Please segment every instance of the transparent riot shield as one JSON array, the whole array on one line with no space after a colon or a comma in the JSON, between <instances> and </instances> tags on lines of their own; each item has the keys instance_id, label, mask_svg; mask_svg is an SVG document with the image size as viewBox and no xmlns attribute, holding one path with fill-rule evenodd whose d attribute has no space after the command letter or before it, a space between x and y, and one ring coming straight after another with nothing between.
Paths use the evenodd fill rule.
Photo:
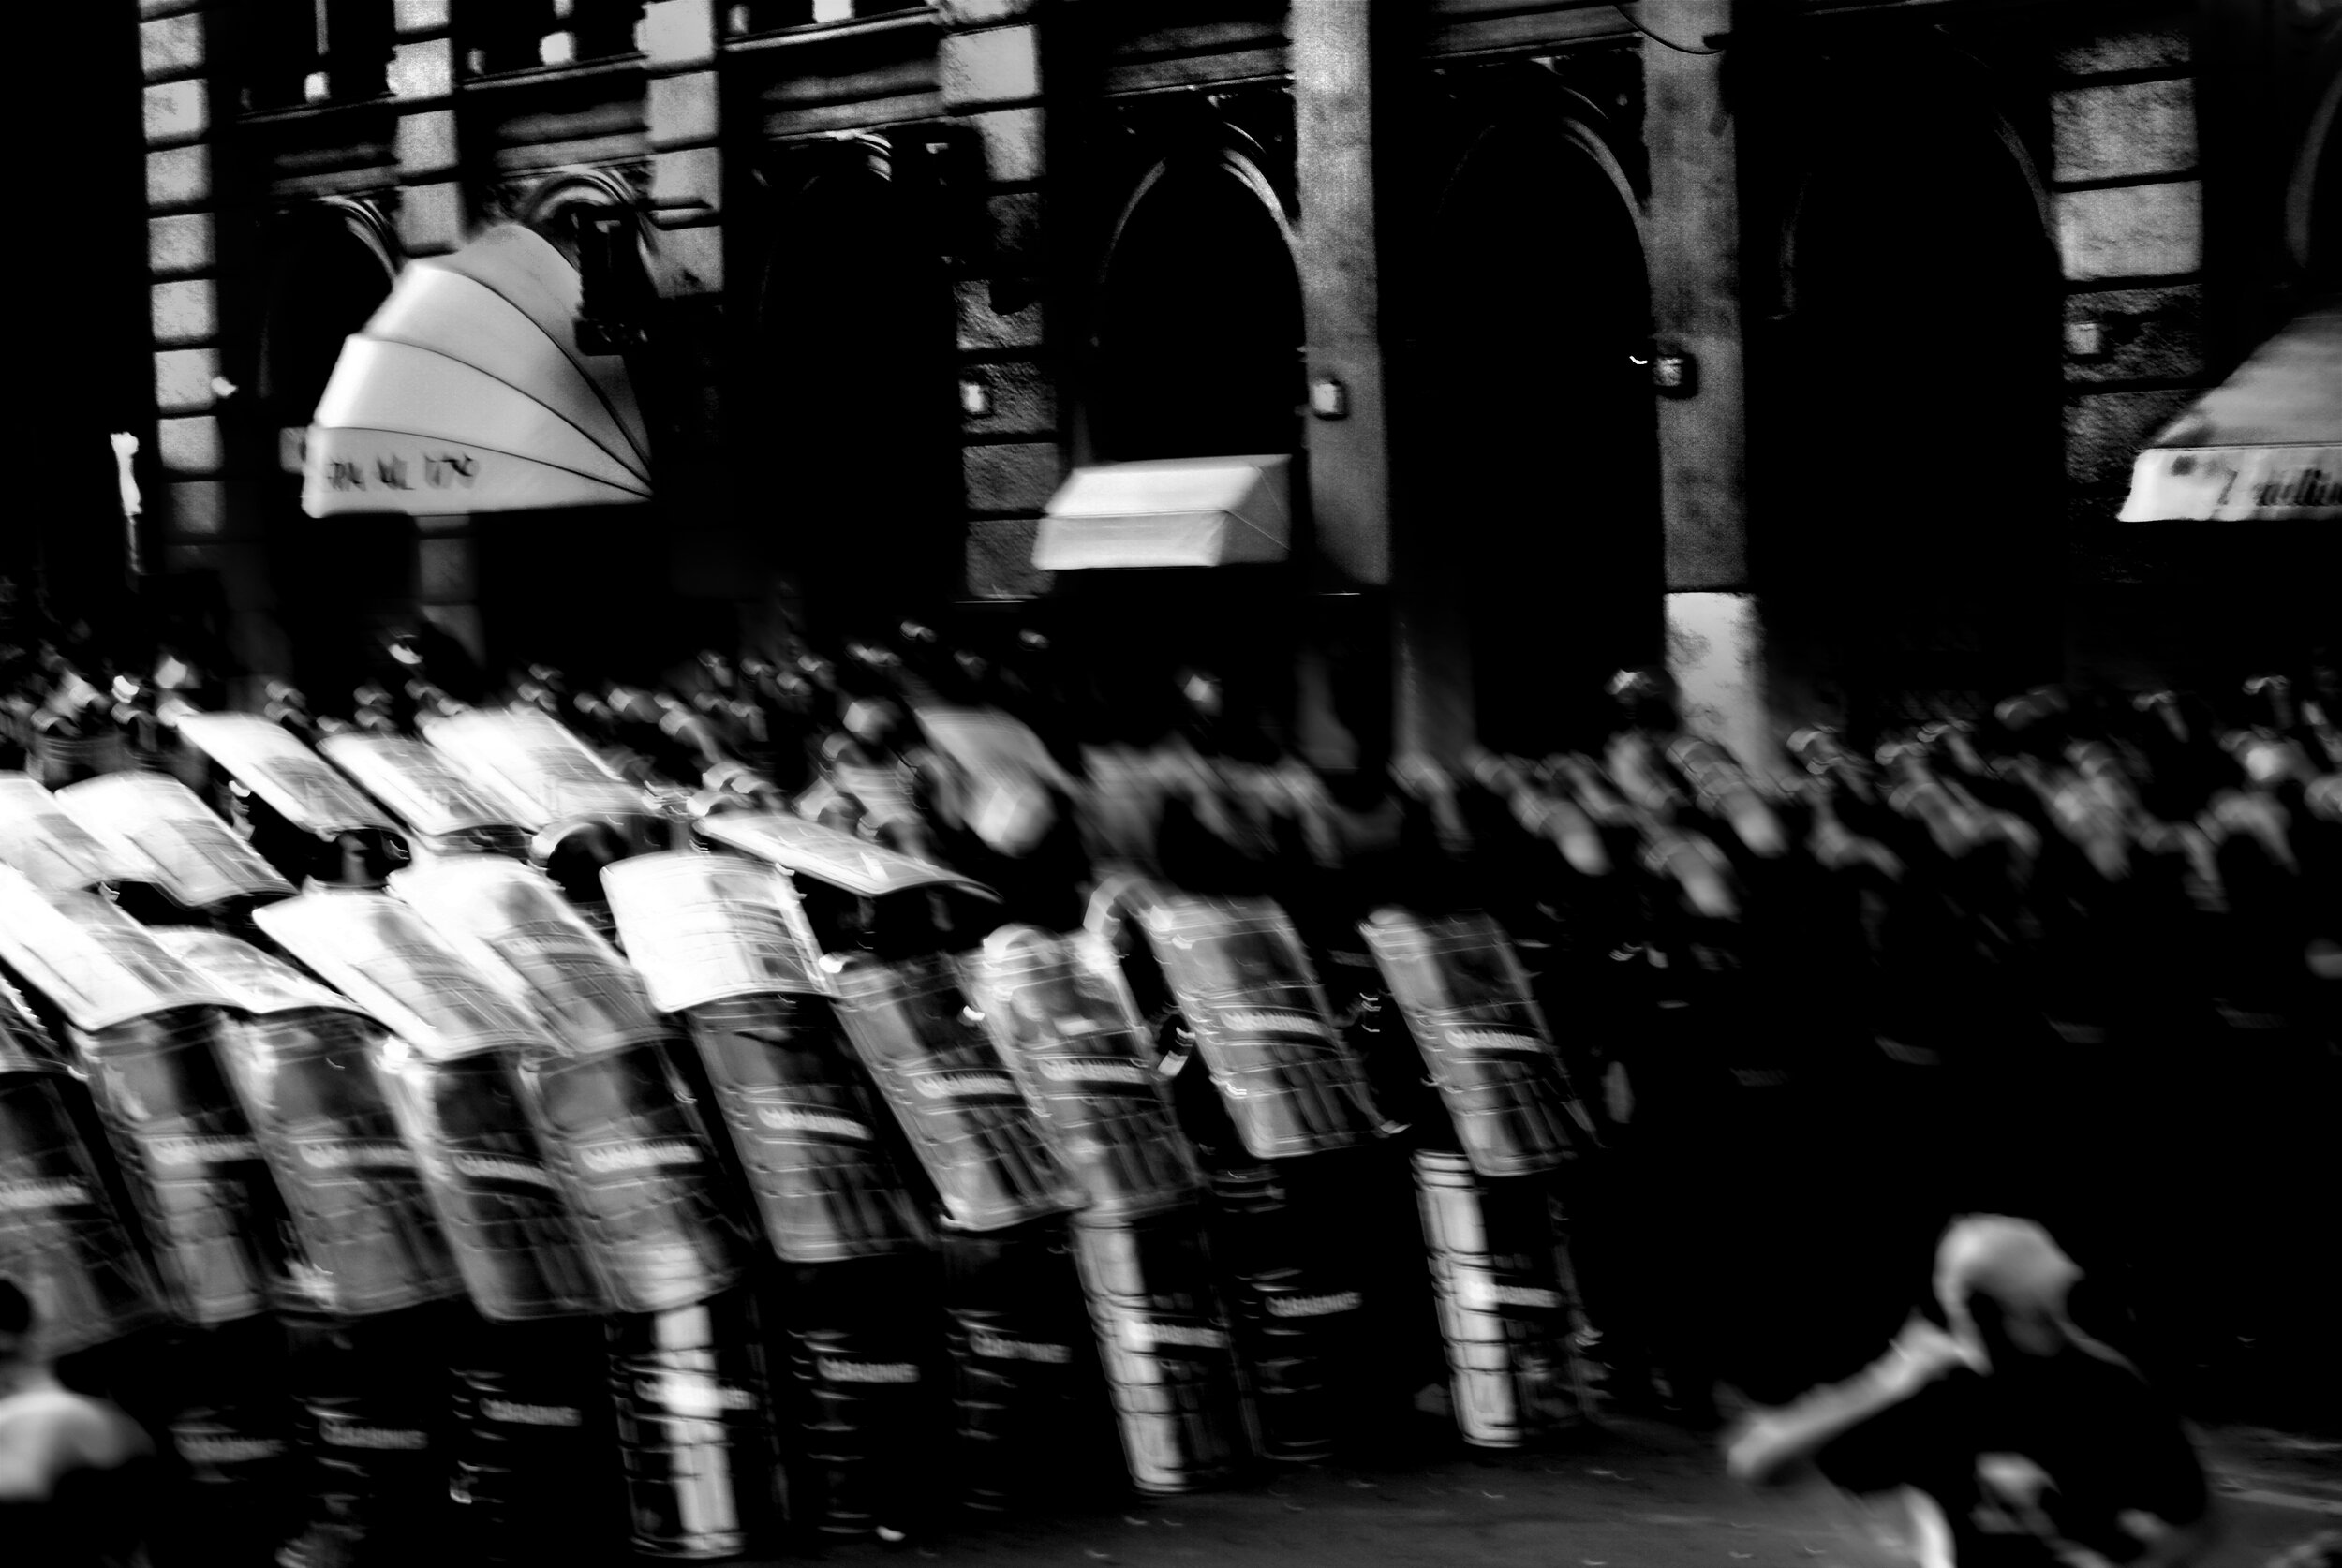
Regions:
<instances>
[{"instance_id":1,"label":"transparent riot shield","mask_svg":"<svg viewBox=\"0 0 2342 1568\"><path fill-rule=\"evenodd\" d=\"M407 1143L420 1154L429 1191L474 1306L487 1319L503 1322L603 1310L608 1301L557 1175L548 1167L516 1079L521 1053L548 1045L537 1022L496 978L448 945L414 910L383 894L316 891L257 911L261 929L396 1031L382 1043L378 1065L393 1087L392 1102Z\"/></svg>"},{"instance_id":2,"label":"transparent riot shield","mask_svg":"<svg viewBox=\"0 0 2342 1568\"><path fill-rule=\"evenodd\" d=\"M186 786L167 776L142 773L111 775L71 786L58 793L59 805L94 836L138 858L149 870L139 879L159 888L181 910L203 910L236 901L290 895L294 888L242 839Z\"/></svg>"},{"instance_id":3,"label":"transparent riot shield","mask_svg":"<svg viewBox=\"0 0 2342 1568\"><path fill-rule=\"evenodd\" d=\"M666 1313L614 1317L608 1323L608 1364L633 1527L630 1545L639 1555L698 1560L742 1556L774 1546L785 1509L776 1425L759 1321L751 1296L744 1289Z\"/></svg>"},{"instance_id":4,"label":"transparent riot shield","mask_svg":"<svg viewBox=\"0 0 2342 1568\"><path fill-rule=\"evenodd\" d=\"M352 732L327 736L319 743L319 752L385 805L424 846L442 851L474 851L519 857L527 854L530 834L516 819L522 814L486 787L468 777L427 743L401 735Z\"/></svg>"},{"instance_id":5,"label":"transparent riot shield","mask_svg":"<svg viewBox=\"0 0 2342 1568\"><path fill-rule=\"evenodd\" d=\"M383 1054L385 1031L352 1003L272 955L220 932L163 927L156 935L164 947L232 997L237 1005L219 1029L223 1058L290 1215L300 1251L296 1280L316 1309L348 1318L374 1315L462 1295L464 1286L433 1207L417 1155L404 1140L377 1065Z\"/></svg>"},{"instance_id":6,"label":"transparent riot shield","mask_svg":"<svg viewBox=\"0 0 2342 1568\"><path fill-rule=\"evenodd\" d=\"M523 1050L519 1074L531 1112L619 1311L659 1313L724 1292L744 1279L750 1260L746 1233L733 1214L713 1137L664 1055L671 1028L655 1012L641 976L570 907L546 878L512 861L475 856L444 861L393 878L393 889L447 935L481 945L511 973L542 1025L547 1043Z\"/></svg>"},{"instance_id":7,"label":"transparent riot shield","mask_svg":"<svg viewBox=\"0 0 2342 1568\"><path fill-rule=\"evenodd\" d=\"M215 1324L255 1315L289 1292L282 1247L284 1216L277 1191L220 1061L216 1039L229 998L166 951L152 935L95 893L43 894L12 871L0 870L0 955L60 1013L175 1313L193 1324Z\"/></svg>"},{"instance_id":8,"label":"transparent riot shield","mask_svg":"<svg viewBox=\"0 0 2342 1568\"><path fill-rule=\"evenodd\" d=\"M1076 1214L1070 1222L1071 1235L1132 1481L1141 1492L1174 1495L1232 1481L1252 1465L1261 1446L1256 1420L1225 1306L1221 1298L1199 1212L1192 1206L1124 1220Z\"/></svg>"},{"instance_id":9,"label":"transparent riot shield","mask_svg":"<svg viewBox=\"0 0 2342 1568\"><path fill-rule=\"evenodd\" d=\"M313 878L333 884L377 885L388 868L408 859L409 848L391 818L337 771L284 728L258 715L187 713L173 720L182 735L239 786L241 793L230 792L236 809L249 823L251 847L295 884Z\"/></svg>"},{"instance_id":10,"label":"transparent riot shield","mask_svg":"<svg viewBox=\"0 0 2342 1568\"><path fill-rule=\"evenodd\" d=\"M1449 1113L1461 1148L1477 1174L1499 1178L1552 1171L1594 1144L1593 1121L1576 1092L1511 945L1492 918L1477 913L1430 919L1398 910L1383 910L1359 925Z\"/></svg>"},{"instance_id":11,"label":"transparent riot shield","mask_svg":"<svg viewBox=\"0 0 2342 1568\"><path fill-rule=\"evenodd\" d=\"M973 1232L1002 1229L1080 1208L1087 1198L1060 1159L963 995L949 958L941 955L889 963L857 955L824 958L823 967L834 979L848 1034L938 1191L948 1224Z\"/></svg>"},{"instance_id":12,"label":"transparent riot shield","mask_svg":"<svg viewBox=\"0 0 2342 1568\"><path fill-rule=\"evenodd\" d=\"M1180 1013L1244 1147L1254 1159L1276 1160L1354 1146L1375 1136L1381 1125L1364 1067L1338 1027L1290 920L1268 899L1202 897L1172 893L1149 880L1112 879L1093 896L1088 926L1109 942L1134 925Z\"/></svg>"},{"instance_id":13,"label":"transparent riot shield","mask_svg":"<svg viewBox=\"0 0 2342 1568\"><path fill-rule=\"evenodd\" d=\"M1126 1216L1175 1207L1193 1200L1204 1179L1192 1146L1177 1120L1167 1080L1157 1071L1151 1041L1113 960L1094 939L1060 938L1029 925L996 930L962 965L969 991L994 1042L1089 1197L1089 1213L1102 1216Z\"/></svg>"},{"instance_id":14,"label":"transparent riot shield","mask_svg":"<svg viewBox=\"0 0 2342 1568\"><path fill-rule=\"evenodd\" d=\"M1517 1447L1578 1425L1583 1419L1583 1395L1571 1345L1577 1304L1567 1264L1566 1239L1555 1223L1553 1206L1542 1182L1484 1178L1460 1155L1423 1149L1412 1157L1423 1230L1430 1257L1457 1422L1464 1442L1479 1447Z\"/></svg>"},{"instance_id":15,"label":"transparent riot shield","mask_svg":"<svg viewBox=\"0 0 2342 1568\"><path fill-rule=\"evenodd\" d=\"M141 857L117 844L110 845L75 820L51 791L23 773L0 772L0 865L15 869L37 887L58 892L84 890L105 883L138 880L150 871Z\"/></svg>"},{"instance_id":16,"label":"transparent riot shield","mask_svg":"<svg viewBox=\"0 0 2342 1568\"><path fill-rule=\"evenodd\" d=\"M66 1069L56 1048L10 988L0 983L0 1275L17 1280L33 1301L44 1354L53 1359L111 1341L165 1319L160 1289L108 1191L98 1156L84 1144L67 1100Z\"/></svg>"}]
</instances>

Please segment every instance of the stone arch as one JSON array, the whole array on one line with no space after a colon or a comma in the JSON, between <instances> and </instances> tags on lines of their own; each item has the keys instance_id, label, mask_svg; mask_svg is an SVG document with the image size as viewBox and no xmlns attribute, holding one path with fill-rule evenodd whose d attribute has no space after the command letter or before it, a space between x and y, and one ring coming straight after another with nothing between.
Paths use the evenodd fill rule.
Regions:
<instances>
[{"instance_id":1,"label":"stone arch","mask_svg":"<svg viewBox=\"0 0 2342 1568\"><path fill-rule=\"evenodd\" d=\"M1607 720L1604 682L1618 668L1658 660L1663 584L1655 416L1649 370L1651 311L1639 203L1601 119L1579 95L1555 86L1517 94L1470 129L1433 189L1418 253L1415 308L1430 391L1423 406L1423 501L1447 513L1440 525L1472 666L1475 732L1485 746L1533 755L1593 744Z\"/></svg>"}]
</instances>

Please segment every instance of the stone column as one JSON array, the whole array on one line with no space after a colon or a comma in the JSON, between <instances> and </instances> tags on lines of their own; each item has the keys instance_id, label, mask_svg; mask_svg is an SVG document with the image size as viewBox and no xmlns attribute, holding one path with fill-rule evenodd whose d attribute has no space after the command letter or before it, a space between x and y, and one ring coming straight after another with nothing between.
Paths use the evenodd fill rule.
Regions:
<instances>
[{"instance_id":1,"label":"stone column","mask_svg":"<svg viewBox=\"0 0 2342 1568\"><path fill-rule=\"evenodd\" d=\"M396 0L393 55L388 81L400 110L393 141L399 185L396 220L401 251L408 258L443 255L461 247L467 231L453 99L454 61L449 0ZM466 512L416 518L415 577L418 614L460 642L476 658L484 655L483 628L478 591L478 556L474 518Z\"/></svg>"},{"instance_id":2,"label":"stone column","mask_svg":"<svg viewBox=\"0 0 2342 1568\"><path fill-rule=\"evenodd\" d=\"M1288 22L1293 62L1300 276L1312 409L1305 435L1309 505L1315 531L1316 559L1306 564L1312 592L1346 597L1320 601L1320 612L1378 614L1381 588L1390 584L1395 674L1394 742L1398 747L1453 758L1469 740L1468 685L1458 657L1462 641L1451 615L1454 599L1435 542L1394 529L1389 347L1384 306L1379 225L1381 170L1375 63L1379 8L1345 0L1294 0ZM1320 646L1302 658L1300 731L1303 748L1322 766L1350 762L1348 736L1328 710L1330 673ZM1319 636L1339 629L1321 620Z\"/></svg>"},{"instance_id":3,"label":"stone column","mask_svg":"<svg viewBox=\"0 0 2342 1568\"><path fill-rule=\"evenodd\" d=\"M937 70L946 111L971 130L980 155L986 246L980 261L954 279L962 408L961 451L966 529L965 589L973 599L1016 599L1043 591L1049 578L1030 563L1041 509L1069 470L1045 321L1042 238L1047 186L1046 121L1042 102L1042 34L1038 0L933 0L944 29Z\"/></svg>"},{"instance_id":4,"label":"stone column","mask_svg":"<svg viewBox=\"0 0 2342 1568\"><path fill-rule=\"evenodd\" d=\"M289 646L273 614L274 599L257 526L259 508L230 474L217 407L224 392L220 346L222 267L215 140L221 119L233 109L233 85L214 76L219 19L200 0L141 0L140 26L146 161L149 294L156 422L153 468L159 478L145 496L160 568L170 572L215 573L224 590L230 652L253 673L231 693L240 703L255 698L259 679L289 669Z\"/></svg>"},{"instance_id":5,"label":"stone column","mask_svg":"<svg viewBox=\"0 0 2342 1568\"><path fill-rule=\"evenodd\" d=\"M1725 91L1727 54L1717 47L1733 24L1733 0L1643 0L1638 17L1649 30L1681 47L1649 43L1641 50L1647 99L1643 129L1652 185L1645 230L1654 331L1663 350L1687 354L1697 366L1692 395L1656 399L1663 516L1668 667L1684 691L1687 720L1753 766L1770 770L1780 764L1764 700L1762 624L1750 584L1747 541L1746 406L1743 367L1739 121Z\"/></svg>"}]
</instances>

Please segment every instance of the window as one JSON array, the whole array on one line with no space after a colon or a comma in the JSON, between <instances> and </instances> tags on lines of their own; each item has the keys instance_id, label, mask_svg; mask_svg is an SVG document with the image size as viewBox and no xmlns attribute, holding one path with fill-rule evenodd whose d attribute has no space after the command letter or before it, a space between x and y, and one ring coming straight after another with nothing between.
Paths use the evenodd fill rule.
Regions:
<instances>
[{"instance_id":1,"label":"window","mask_svg":"<svg viewBox=\"0 0 2342 1568\"><path fill-rule=\"evenodd\" d=\"M474 0L459 13L459 38L467 77L615 58L640 52L638 32L643 15L643 0Z\"/></svg>"},{"instance_id":2,"label":"window","mask_svg":"<svg viewBox=\"0 0 2342 1568\"><path fill-rule=\"evenodd\" d=\"M846 22L926 9L927 0L737 0L725 10L726 31L734 36Z\"/></svg>"},{"instance_id":3,"label":"window","mask_svg":"<svg viewBox=\"0 0 2342 1568\"><path fill-rule=\"evenodd\" d=\"M387 68L393 49L392 0L253 0L246 13L247 69L241 95L246 111L289 108L311 103L348 102L381 96L387 90Z\"/></svg>"}]
</instances>

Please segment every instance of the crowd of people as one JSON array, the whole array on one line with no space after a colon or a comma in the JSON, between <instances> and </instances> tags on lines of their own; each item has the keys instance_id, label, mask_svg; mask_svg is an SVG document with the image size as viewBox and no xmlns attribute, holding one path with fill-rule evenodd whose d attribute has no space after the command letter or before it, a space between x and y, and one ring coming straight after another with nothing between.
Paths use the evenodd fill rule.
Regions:
<instances>
[{"instance_id":1,"label":"crowd of people","mask_svg":"<svg viewBox=\"0 0 2342 1568\"><path fill-rule=\"evenodd\" d=\"M2342 734L2330 679L2262 677L2214 695L2033 693L1900 733L1784 736L1793 771L1767 775L1684 731L1661 676L1623 676L1609 732L1551 757L1366 758L1338 774L1312 767L1194 670L1134 703L1086 688L1081 666L1035 636L972 652L910 626L894 637L787 659L700 656L654 683L588 686L543 667L517 673L495 694L555 717L677 823L758 806L796 812L958 871L1001 894L1000 920L1075 929L1102 879L1134 871L1200 896L1270 898L1293 920L1341 1027L1361 1048L1394 1146L1448 1148L1456 1138L1358 936L1374 910L1488 911L1508 936L1587 1117L1581 1153L1556 1179L1582 1312L1575 1346L1602 1408L1650 1409L1724 1432L1733 1472L1763 1483L1809 1461L1849 1488L1911 1485L1934 1495L1957 1561L2185 1563L2204 1545L2202 1474L2150 1384L2196 1413L2306 1424L2329 1419L2338 1362L2319 1305L2327 1145L2342 1054ZM57 785L117 765L209 777L172 739L173 708L214 692L189 665L82 670L52 646L15 672L13 762ZM296 736L402 732L493 694L450 650L409 643L345 705L276 689L268 713ZM49 1392L33 1368L0 1416L0 1456L134 1476L140 1440L105 1409ZM586 903L623 836L600 833L546 867ZM1439 1381L1436 1340L1400 1362L1410 1384ZM1175 1000L1141 995L1176 1057ZM45 1495L38 1469L8 1474L9 1500Z\"/></svg>"}]
</instances>

